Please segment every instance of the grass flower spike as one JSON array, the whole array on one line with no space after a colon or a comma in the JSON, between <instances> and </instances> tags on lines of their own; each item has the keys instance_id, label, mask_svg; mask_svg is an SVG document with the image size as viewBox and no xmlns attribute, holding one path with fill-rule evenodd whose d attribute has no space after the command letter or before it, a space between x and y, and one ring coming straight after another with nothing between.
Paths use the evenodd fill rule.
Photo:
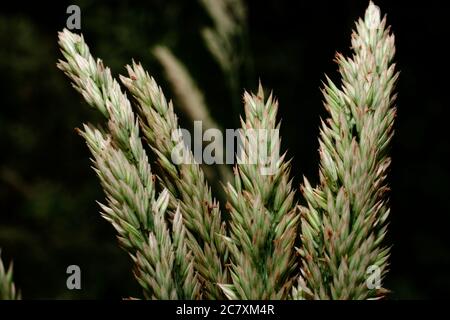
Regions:
<instances>
[{"instance_id":1,"label":"grass flower spike","mask_svg":"<svg viewBox=\"0 0 450 320\"><path fill-rule=\"evenodd\" d=\"M172 103L167 101L161 89L156 82L139 64L133 63L132 67L127 65L128 77L121 77L122 82L136 99L142 119L141 123L144 135L158 159L158 163L162 173L162 183L171 193L171 204L172 208L179 205L188 232L186 239L188 246L193 252L196 263L196 268L201 276L205 290L205 297L212 299L224 298L217 284L228 280L224 266L227 258L226 248L221 238L225 233L225 225L222 221L219 205L212 195L201 168L196 162L191 151L186 148L184 152L185 158L179 165L172 162L172 151L180 144L181 134L174 141L173 134L179 131L178 121L174 111Z\"/></svg>"},{"instance_id":2,"label":"grass flower spike","mask_svg":"<svg viewBox=\"0 0 450 320\"><path fill-rule=\"evenodd\" d=\"M0 252L0 300L20 300L21 298L20 292L17 290L13 281L13 264L11 263L7 270L5 267L1 258L1 249Z\"/></svg>"},{"instance_id":3,"label":"grass flower spike","mask_svg":"<svg viewBox=\"0 0 450 320\"><path fill-rule=\"evenodd\" d=\"M147 298L168 299L192 299L199 297L199 284L193 269L192 255L180 241L185 235L185 231L179 220L179 213L175 213L178 218L173 230L176 247L172 242L165 215L168 204L168 194L165 190L157 197L148 158L141 142L138 123L131 108L130 103L118 84L112 77L109 69L104 67L101 60L95 61L82 37L65 30L59 34L61 50L66 60L59 62L58 66L72 79L74 87L80 92L88 103L103 113L108 121L106 132L85 125L81 133L85 139L93 156L94 165L107 197L107 205L101 205L104 216L117 230L120 243L129 252L136 264L135 276L144 289L144 294Z\"/></svg>"},{"instance_id":4,"label":"grass flower spike","mask_svg":"<svg viewBox=\"0 0 450 320\"><path fill-rule=\"evenodd\" d=\"M287 297L291 288L296 263L294 246L297 230L298 218L289 176L290 167L289 162L283 161L284 155L278 158L281 141L277 135L272 135L280 128L276 123L278 104L271 96L265 101L261 85L257 95L251 95L245 92L245 121L241 119L242 129L241 139L243 143L239 160L240 164L236 167L234 185L228 184L227 190L229 201L227 205L231 216L229 245L230 243L232 285L222 285L229 298L238 299L283 299ZM266 167L273 167L274 174L263 174ZM266 147L265 157L261 150ZM252 161L253 156L256 161Z\"/></svg>"},{"instance_id":5,"label":"grass flower spike","mask_svg":"<svg viewBox=\"0 0 450 320\"><path fill-rule=\"evenodd\" d=\"M381 287L372 287L366 282L370 269L377 270L381 279L387 273L389 249L383 246L389 210L385 195L388 188L385 181L390 159L387 155L387 148L392 137L395 112L393 91L398 75L392 62L395 52L394 37L386 26L386 19L380 19L380 9L371 2L363 19L359 20L352 38L353 58L347 58L339 54L336 58L343 84L339 87L328 78L323 90L325 105L330 117L322 124L320 134L320 184L314 189L306 179L302 188L303 194L307 202L307 207L302 207L302 245L301 254L303 258L302 275L294 295L300 298L329 299L366 299L382 297L387 291Z\"/></svg>"}]
</instances>

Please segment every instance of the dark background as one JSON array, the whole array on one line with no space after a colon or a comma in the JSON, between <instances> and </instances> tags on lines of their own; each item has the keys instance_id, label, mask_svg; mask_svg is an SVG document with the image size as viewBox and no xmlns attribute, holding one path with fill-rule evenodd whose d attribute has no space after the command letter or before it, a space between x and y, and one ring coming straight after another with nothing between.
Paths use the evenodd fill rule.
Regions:
<instances>
[{"instance_id":1,"label":"dark background","mask_svg":"<svg viewBox=\"0 0 450 320\"><path fill-rule=\"evenodd\" d=\"M124 73L123 66L133 59L141 61L163 87L168 97L173 95L150 49L159 42L168 45L187 66L203 90L214 117L225 127L230 127L237 117L230 109L230 97L219 68L205 47L200 34L201 27L212 24L203 8L195 1L158 0L154 1L86 1L53 2L34 4L18 1L0 4L0 242L4 261L14 260L16 282L26 299L57 298L118 298L141 295L132 275L130 259L116 244L114 232L108 223L100 218L95 200L103 200L101 188L90 166L88 149L73 130L84 122L99 120L98 114L90 109L55 65L60 56L56 41L57 31L65 27L67 6L75 2L81 7L82 31L94 55L102 58L115 74ZM450 258L448 240L450 217L449 187L448 96L448 20L444 2L431 1L412 3L388 1L376 1L388 18L396 37L398 67L401 71L395 136L392 146L392 169L389 179L392 211L388 242L392 247L391 269L385 285L392 290L391 299L449 298L450 294ZM280 103L283 144L293 158L295 180L297 187L303 174L315 183L318 177L318 137L319 116L325 116L319 88L325 73L338 80L333 58L336 50L347 54L354 20L364 14L368 1L271 1L248 1L250 63L242 80L242 88L254 90L260 77L265 88L272 88ZM80 265L82 272L82 291L66 290L66 267L71 264Z\"/></svg>"}]
</instances>

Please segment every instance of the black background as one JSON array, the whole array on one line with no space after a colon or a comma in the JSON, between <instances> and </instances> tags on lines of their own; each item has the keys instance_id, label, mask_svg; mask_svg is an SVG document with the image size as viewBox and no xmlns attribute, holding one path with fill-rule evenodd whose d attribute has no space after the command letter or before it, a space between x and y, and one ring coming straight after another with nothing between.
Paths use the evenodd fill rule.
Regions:
<instances>
[{"instance_id":1,"label":"black background","mask_svg":"<svg viewBox=\"0 0 450 320\"><path fill-rule=\"evenodd\" d=\"M101 57L116 75L124 72L123 66L133 58L142 62L163 87L168 97L174 96L149 48L159 43L167 44L187 66L205 93L214 117L226 127L231 127L238 116L230 111L230 102L221 72L205 48L199 30L211 22L197 1L66 1L41 3L9 2L0 4L0 241L3 259L14 260L17 283L26 298L117 298L141 295L132 275L128 256L116 246L113 229L100 218L95 201L104 198L99 185L90 167L88 150L73 129L88 121L95 122L100 117L89 109L55 65L59 55L55 35L65 26L67 5L77 3L82 13L82 32L94 55ZM450 261L448 233L450 218L449 185L448 96L448 16L444 2L432 1L411 3L396 1L375 1L386 15L396 37L398 68L401 72L398 88L398 112L391 155L393 160L389 180L391 188L391 220L388 241L392 246L391 270L385 285L392 290L391 299L421 299L450 297ZM283 144L293 158L293 171L297 187L303 174L315 183L318 170L317 136L320 116L325 116L319 88L325 73L338 80L334 60L335 51L349 53L350 35L355 20L364 14L368 1L272 1L248 1L250 54L253 64L241 81L243 88L254 91L260 78L265 88L271 88L279 99ZM67 291L65 268L71 264L79 264L82 270L82 291Z\"/></svg>"}]
</instances>

